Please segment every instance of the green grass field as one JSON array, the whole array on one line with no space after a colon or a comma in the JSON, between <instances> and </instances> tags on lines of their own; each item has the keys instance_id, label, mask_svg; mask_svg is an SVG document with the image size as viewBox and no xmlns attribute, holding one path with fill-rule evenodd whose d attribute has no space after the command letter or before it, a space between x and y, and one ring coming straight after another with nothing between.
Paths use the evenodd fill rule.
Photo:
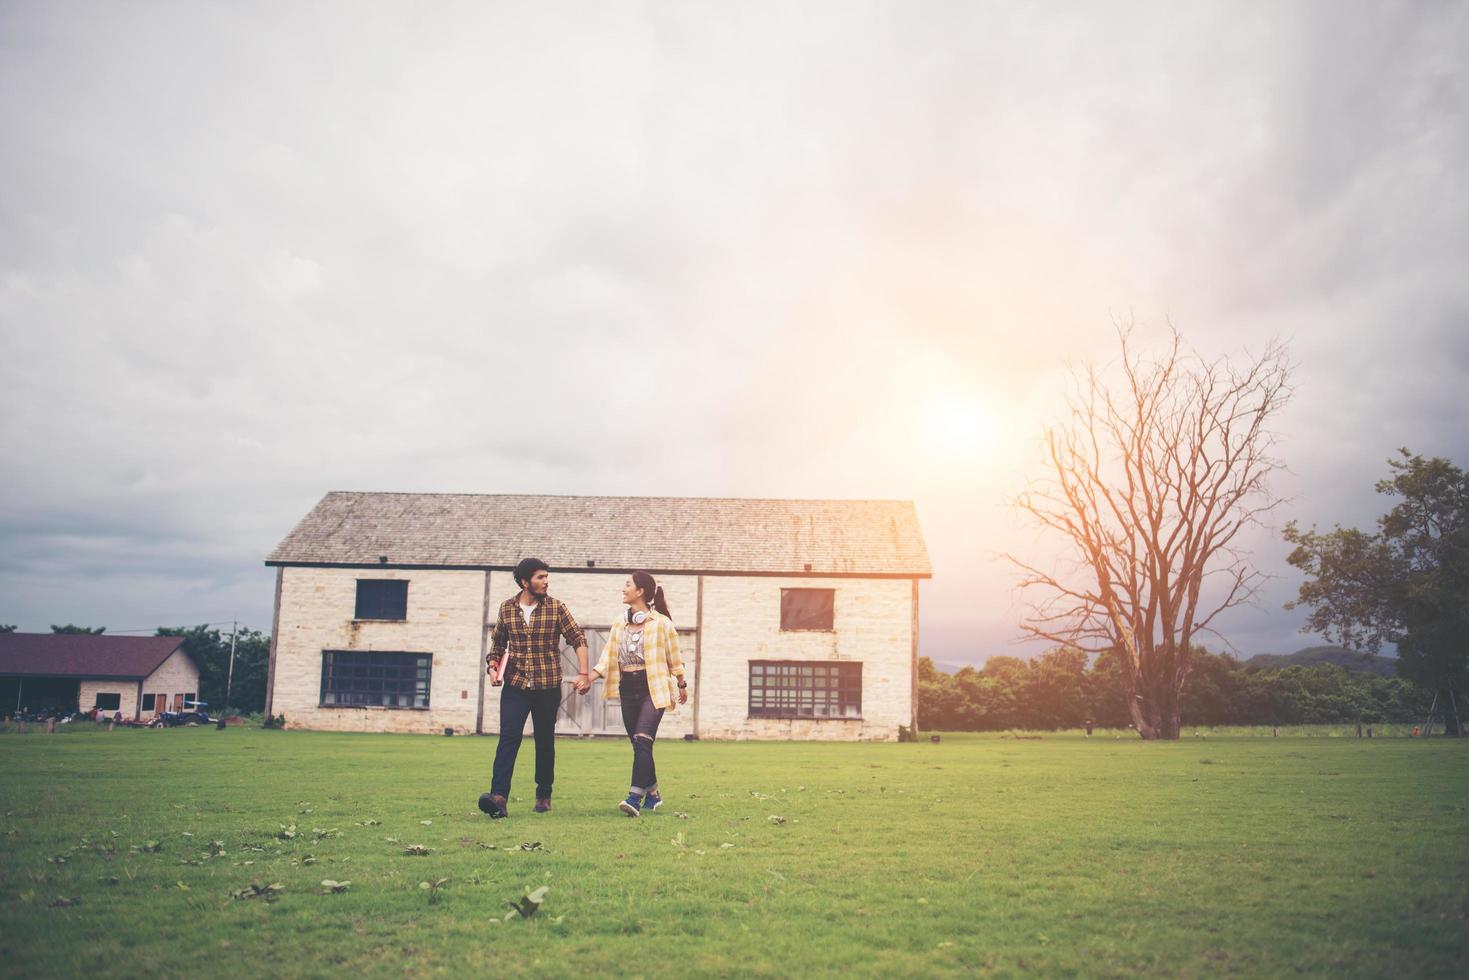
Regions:
<instances>
[{"instance_id":1,"label":"green grass field","mask_svg":"<svg viewBox=\"0 0 1469 980\"><path fill-rule=\"evenodd\" d=\"M523 747L510 820L490 823L474 806L487 781L495 740L201 729L0 735L0 972L7 976L510 974L560 976L1052 975L1461 976L1469 959L1469 746L1449 740L1221 737L1151 745L1129 738L945 736L940 744L665 743L658 750L665 808L635 821L617 814L631 754L625 742L560 741L555 813L530 813L532 746ZM521 919L507 903L549 885L538 914ZM253 883L282 886L278 899L233 897ZM322 880L351 881L344 892L323 893Z\"/></svg>"}]
</instances>

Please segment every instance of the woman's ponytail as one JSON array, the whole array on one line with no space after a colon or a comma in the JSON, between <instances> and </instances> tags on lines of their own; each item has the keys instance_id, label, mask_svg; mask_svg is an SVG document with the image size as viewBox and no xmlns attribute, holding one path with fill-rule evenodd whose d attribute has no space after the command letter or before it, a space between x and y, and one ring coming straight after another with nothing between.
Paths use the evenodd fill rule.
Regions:
<instances>
[{"instance_id":1,"label":"woman's ponytail","mask_svg":"<svg viewBox=\"0 0 1469 980\"><path fill-rule=\"evenodd\" d=\"M642 591L645 601L660 614L671 619L669 610L663 590L656 582L652 575L645 571L638 570L631 573L631 577L636 587Z\"/></svg>"}]
</instances>

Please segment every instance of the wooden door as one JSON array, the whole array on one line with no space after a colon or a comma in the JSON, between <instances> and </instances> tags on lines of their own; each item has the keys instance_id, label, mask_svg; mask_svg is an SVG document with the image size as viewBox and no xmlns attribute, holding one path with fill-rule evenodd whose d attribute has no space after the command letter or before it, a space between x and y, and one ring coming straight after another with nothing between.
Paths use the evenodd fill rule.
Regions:
<instances>
[{"instance_id":1,"label":"wooden door","mask_svg":"<svg viewBox=\"0 0 1469 980\"><path fill-rule=\"evenodd\" d=\"M174 693L173 710L176 713L183 711L183 693Z\"/></svg>"},{"instance_id":2,"label":"wooden door","mask_svg":"<svg viewBox=\"0 0 1469 980\"><path fill-rule=\"evenodd\" d=\"M577 695L573 683L579 670L579 663L574 649L563 645L560 649L564 678L561 689L561 703L557 714L556 733L566 735L623 735L619 700L608 701L603 697L604 679L596 679L590 692L585 695ZM596 664L607 644L611 628L584 628L589 654L589 669Z\"/></svg>"},{"instance_id":3,"label":"wooden door","mask_svg":"<svg viewBox=\"0 0 1469 980\"><path fill-rule=\"evenodd\" d=\"M561 690L561 704L557 714L556 733L560 734L627 736L622 719L620 699L603 697L604 679L596 679L590 692L584 696L576 694L572 684L579 669L574 649L562 645L561 652L564 678ZM610 637L610 627L604 628L584 628L589 654L589 668L595 666ZM682 661L689 678L693 678L695 667L696 630L678 629Z\"/></svg>"}]
</instances>

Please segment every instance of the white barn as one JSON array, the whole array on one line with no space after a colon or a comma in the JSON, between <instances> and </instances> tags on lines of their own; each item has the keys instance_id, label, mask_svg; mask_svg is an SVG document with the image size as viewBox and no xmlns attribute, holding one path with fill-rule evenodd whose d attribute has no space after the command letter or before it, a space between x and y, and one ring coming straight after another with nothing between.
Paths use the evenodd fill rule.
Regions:
<instances>
[{"instance_id":1,"label":"white barn","mask_svg":"<svg viewBox=\"0 0 1469 980\"><path fill-rule=\"evenodd\" d=\"M266 710L294 727L341 731L494 733L498 727L498 692L485 681L488 635L500 603L518 591L510 571L522 557L539 557L552 568L550 593L567 604L587 636L594 663L621 605L621 586L631 569L648 569L665 589L691 685L691 702L664 717L663 737L889 740L915 721L917 685L919 582L932 572L912 502L371 493L329 492L265 561L277 571ZM580 698L565 683L557 733L622 735L620 712L597 691ZM574 653L564 649L568 680L576 674Z\"/></svg>"}]
</instances>

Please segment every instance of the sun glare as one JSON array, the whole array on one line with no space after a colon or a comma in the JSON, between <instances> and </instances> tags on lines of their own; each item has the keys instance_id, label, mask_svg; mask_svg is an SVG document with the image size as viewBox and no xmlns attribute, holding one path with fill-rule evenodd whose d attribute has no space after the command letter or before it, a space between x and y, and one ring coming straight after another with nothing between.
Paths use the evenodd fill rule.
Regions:
<instances>
[{"instance_id":1,"label":"sun glare","mask_svg":"<svg viewBox=\"0 0 1469 980\"><path fill-rule=\"evenodd\" d=\"M977 397L957 392L939 392L929 397L924 406L923 429L930 447L948 454L967 455L983 451L993 445L996 433L994 418Z\"/></svg>"}]
</instances>

